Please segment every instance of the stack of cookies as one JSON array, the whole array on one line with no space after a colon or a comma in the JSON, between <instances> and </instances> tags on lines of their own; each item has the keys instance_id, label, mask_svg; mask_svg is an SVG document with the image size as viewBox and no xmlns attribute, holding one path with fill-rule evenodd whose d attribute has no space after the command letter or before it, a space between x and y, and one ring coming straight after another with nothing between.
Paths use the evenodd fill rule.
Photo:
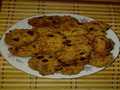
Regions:
<instances>
[{"instance_id":1,"label":"stack of cookies","mask_svg":"<svg viewBox=\"0 0 120 90\"><path fill-rule=\"evenodd\" d=\"M56 73L60 73L68 75L76 74L83 70L85 65L89 64L94 66L101 67L102 67L112 62L113 58L112 59L112 55L110 52L113 48L114 43L110 40L106 38L106 32L110 27L110 26L102 22L98 21L92 21L84 23L80 22L76 19L70 16L43 16L41 17L37 17L31 18L28 20L28 24L29 24L34 28L30 29L16 29L8 32L5 36L5 41L9 46L9 50L13 55L21 57L27 57L31 56L31 58L28 62L29 67L34 70L38 71L40 74L44 75L48 75Z\"/></svg>"}]
</instances>

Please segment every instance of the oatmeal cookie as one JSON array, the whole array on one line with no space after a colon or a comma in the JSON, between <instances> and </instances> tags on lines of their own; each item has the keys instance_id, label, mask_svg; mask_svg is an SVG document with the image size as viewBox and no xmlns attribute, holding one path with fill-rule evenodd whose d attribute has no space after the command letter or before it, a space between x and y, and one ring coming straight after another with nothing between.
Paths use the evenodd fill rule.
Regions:
<instances>
[{"instance_id":1,"label":"oatmeal cookie","mask_svg":"<svg viewBox=\"0 0 120 90\"><path fill-rule=\"evenodd\" d=\"M92 43L95 37L98 36L105 36L106 35L106 31L111 27L109 25L99 21L93 21L83 24L88 28L86 29L88 32L87 36L90 41L88 42Z\"/></svg>"},{"instance_id":2,"label":"oatmeal cookie","mask_svg":"<svg viewBox=\"0 0 120 90\"><path fill-rule=\"evenodd\" d=\"M100 31L93 31L89 32L86 36L88 39L90 44L92 44L94 41L96 37L101 36L105 37L106 33L104 33Z\"/></svg>"},{"instance_id":3,"label":"oatmeal cookie","mask_svg":"<svg viewBox=\"0 0 120 90\"><path fill-rule=\"evenodd\" d=\"M85 24L87 28L88 31L99 31L103 32L107 31L110 27L109 25L103 22L99 21L91 21L87 23L85 23Z\"/></svg>"},{"instance_id":4,"label":"oatmeal cookie","mask_svg":"<svg viewBox=\"0 0 120 90\"><path fill-rule=\"evenodd\" d=\"M16 29L16 30L8 32L7 34L6 32L5 38L5 42L9 45L18 47L19 46L20 46L31 43L32 42L37 38L38 34L35 32L33 31L35 30L23 29Z\"/></svg>"},{"instance_id":5,"label":"oatmeal cookie","mask_svg":"<svg viewBox=\"0 0 120 90\"><path fill-rule=\"evenodd\" d=\"M111 46L113 46L109 39L106 39L108 38L101 36L97 36L99 37L96 37L93 43L94 51L98 54L102 56L105 56L109 54L111 49L114 48Z\"/></svg>"},{"instance_id":6,"label":"oatmeal cookie","mask_svg":"<svg viewBox=\"0 0 120 90\"><path fill-rule=\"evenodd\" d=\"M45 46L45 42L44 44L41 39L39 39L35 41L28 45L23 46L19 47L17 47L13 46L9 48L9 51L14 55L23 57L32 56L37 53L44 52L42 51L43 49L41 48ZM41 44L41 42L42 42L42 43Z\"/></svg>"},{"instance_id":7,"label":"oatmeal cookie","mask_svg":"<svg viewBox=\"0 0 120 90\"><path fill-rule=\"evenodd\" d=\"M64 43L65 46L70 46L74 45L75 46L79 46L81 44L88 44L89 42L88 38L87 37L83 35L74 36L70 35L72 36L69 36L65 39L63 43Z\"/></svg>"},{"instance_id":8,"label":"oatmeal cookie","mask_svg":"<svg viewBox=\"0 0 120 90\"><path fill-rule=\"evenodd\" d=\"M89 64L97 67L102 67L108 65L113 62L113 58L111 54L107 56L102 57L99 55L94 53L92 54L91 55L91 59L89 60Z\"/></svg>"},{"instance_id":9,"label":"oatmeal cookie","mask_svg":"<svg viewBox=\"0 0 120 90\"><path fill-rule=\"evenodd\" d=\"M52 21L48 19L50 18L47 16L43 16L41 17L34 17L28 20L28 24L32 25L34 27L48 27L52 26Z\"/></svg>"},{"instance_id":10,"label":"oatmeal cookie","mask_svg":"<svg viewBox=\"0 0 120 90\"><path fill-rule=\"evenodd\" d=\"M45 27L58 28L62 25L67 24L65 25L73 26L77 26L79 22L74 18L70 16L43 16L41 17L35 17L28 20L28 23L34 27Z\"/></svg>"},{"instance_id":11,"label":"oatmeal cookie","mask_svg":"<svg viewBox=\"0 0 120 90\"><path fill-rule=\"evenodd\" d=\"M82 64L75 64L77 65L73 65L63 66L63 67L61 71L62 74L68 75L72 75L77 74L82 70L84 69L84 65Z\"/></svg>"},{"instance_id":12,"label":"oatmeal cookie","mask_svg":"<svg viewBox=\"0 0 120 90\"><path fill-rule=\"evenodd\" d=\"M62 25L58 30L55 31L58 31L62 34L66 36L77 35L75 34L80 35L84 35L88 33L88 31L87 31L85 26L83 25L79 25L70 27L69 25L64 25L66 24Z\"/></svg>"},{"instance_id":13,"label":"oatmeal cookie","mask_svg":"<svg viewBox=\"0 0 120 90\"><path fill-rule=\"evenodd\" d=\"M43 55L40 54L33 56L32 59L31 59L28 61L28 65L33 69L38 71L40 74L44 75L48 75L52 74L56 72L56 68L58 67L58 63L55 57L54 59L54 56L48 55Z\"/></svg>"},{"instance_id":14,"label":"oatmeal cookie","mask_svg":"<svg viewBox=\"0 0 120 90\"><path fill-rule=\"evenodd\" d=\"M45 45L46 46L42 47L43 51L45 51L47 53L52 53L60 50L64 47L63 42L64 41L63 36L62 36L59 34L52 32L48 32L46 33L42 33L41 36L40 34L41 38L45 44Z\"/></svg>"},{"instance_id":15,"label":"oatmeal cookie","mask_svg":"<svg viewBox=\"0 0 120 90\"><path fill-rule=\"evenodd\" d=\"M76 62L76 61L81 59L82 61L83 58L87 58L90 54L91 50L91 47L90 46L85 44L82 44L78 46L73 46L67 47L60 51L56 53L56 57L59 58L57 59L66 64L71 64L75 62Z\"/></svg>"}]
</instances>

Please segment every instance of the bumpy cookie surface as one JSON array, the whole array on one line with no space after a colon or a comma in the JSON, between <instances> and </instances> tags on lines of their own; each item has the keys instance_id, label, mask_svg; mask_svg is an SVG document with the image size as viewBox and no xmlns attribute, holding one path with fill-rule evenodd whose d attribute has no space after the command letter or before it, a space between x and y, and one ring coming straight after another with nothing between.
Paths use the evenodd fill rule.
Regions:
<instances>
[{"instance_id":1,"label":"bumpy cookie surface","mask_svg":"<svg viewBox=\"0 0 120 90\"><path fill-rule=\"evenodd\" d=\"M34 27L48 27L55 28L59 28L62 26L60 25L74 26L78 25L79 21L78 23L78 19L77 21L76 19L69 16L45 16L41 17L35 17L28 20L28 23Z\"/></svg>"},{"instance_id":2,"label":"bumpy cookie surface","mask_svg":"<svg viewBox=\"0 0 120 90\"><path fill-rule=\"evenodd\" d=\"M28 65L33 69L39 71L39 73L43 75L47 75L55 73L58 66L58 62L57 62L56 58L50 55L44 55L38 54L40 55L33 56L32 59L29 60Z\"/></svg>"},{"instance_id":3,"label":"bumpy cookie surface","mask_svg":"<svg viewBox=\"0 0 120 90\"><path fill-rule=\"evenodd\" d=\"M37 53L43 52L42 51L42 47L46 46L45 45L44 43L41 43L42 41L40 38L38 39L30 44L29 44L26 46L17 47L13 46L9 48L9 51L14 55L23 57L32 56Z\"/></svg>"},{"instance_id":4,"label":"bumpy cookie surface","mask_svg":"<svg viewBox=\"0 0 120 90\"><path fill-rule=\"evenodd\" d=\"M24 29L16 29L16 30L8 32L9 33L6 33L5 37L5 41L8 45L15 46L19 46L24 45L30 43L36 39L38 35L37 34L37 33L33 31L35 30Z\"/></svg>"},{"instance_id":5,"label":"bumpy cookie surface","mask_svg":"<svg viewBox=\"0 0 120 90\"><path fill-rule=\"evenodd\" d=\"M89 64L97 67L102 67L108 65L113 62L113 58L112 55L110 55L102 57L99 55L94 53L92 54L91 55L91 59L89 60Z\"/></svg>"},{"instance_id":6,"label":"bumpy cookie surface","mask_svg":"<svg viewBox=\"0 0 120 90\"><path fill-rule=\"evenodd\" d=\"M42 47L44 52L48 53L52 53L53 51L53 53L60 50L64 47L63 42L64 41L63 36L60 35L56 33L48 31L48 32L40 34L40 36L43 41L44 44L45 42L45 46L43 47ZM41 43L42 43L42 42L41 41Z\"/></svg>"},{"instance_id":7,"label":"bumpy cookie surface","mask_svg":"<svg viewBox=\"0 0 120 90\"><path fill-rule=\"evenodd\" d=\"M67 47L60 51L56 53L56 57L62 62L66 64L71 64L75 62L76 62L81 59L82 61L84 57L84 61L86 57L87 58L90 54L91 50L91 47L89 45L83 44L81 46L80 44L77 48L77 46L73 46Z\"/></svg>"}]
</instances>

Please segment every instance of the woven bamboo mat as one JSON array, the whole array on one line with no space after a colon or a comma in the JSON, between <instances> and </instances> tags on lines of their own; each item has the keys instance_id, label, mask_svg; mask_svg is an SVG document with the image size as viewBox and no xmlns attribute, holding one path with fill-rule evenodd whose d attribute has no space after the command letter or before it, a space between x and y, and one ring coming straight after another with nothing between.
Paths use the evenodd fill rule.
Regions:
<instances>
[{"instance_id":1,"label":"woven bamboo mat","mask_svg":"<svg viewBox=\"0 0 120 90\"><path fill-rule=\"evenodd\" d=\"M109 67L104 70L94 74L87 76L75 79L45 79L32 76L25 73L16 69L6 62L7 61L0 56L0 90L120 90L120 58L118 57L114 63ZM30 16L37 15L45 13L74 13L90 17L103 21L110 24L119 37L120 37L120 7L119 5L105 4L99 4L85 3L75 2L77 3L63 2L52 2L48 1L30 0L3 0L0 14L0 36L12 25L18 21L22 19L26 18Z\"/></svg>"}]
</instances>

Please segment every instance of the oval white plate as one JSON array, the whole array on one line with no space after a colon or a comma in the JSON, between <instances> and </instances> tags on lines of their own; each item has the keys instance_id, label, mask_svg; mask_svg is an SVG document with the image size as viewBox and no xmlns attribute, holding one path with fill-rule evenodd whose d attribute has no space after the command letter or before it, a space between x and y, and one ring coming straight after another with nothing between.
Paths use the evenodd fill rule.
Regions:
<instances>
[{"instance_id":1,"label":"oval white plate","mask_svg":"<svg viewBox=\"0 0 120 90\"><path fill-rule=\"evenodd\" d=\"M40 77L53 78L75 78L87 75L89 75L104 69L106 67L98 68L97 67L90 65L85 65L85 69L80 72L79 74L73 75L63 75L59 73L56 73L52 75L43 76L38 73L38 72L34 70L29 67L27 61L28 63L28 60L32 57L25 57L27 58L19 57L15 56L11 54L8 50L8 48L9 46L4 42L5 34L4 34L1 40L0 45L0 50L2 55L10 64L18 69L30 74L33 75ZM14 30L16 28L29 29L33 27L31 26L27 23L28 21L28 19L35 17L43 16L43 15L49 16L54 16L56 15L61 16L68 15L73 17L77 19L81 22L88 22L94 20L94 19L83 16L72 14L45 14L37 16L35 16L28 18L25 19L20 21L7 30L6 34L9 30ZM111 39L115 44L113 50L111 52L113 56L114 59L118 56L119 52L119 40L115 33L110 29L107 32L107 33L106 37Z\"/></svg>"}]
</instances>

